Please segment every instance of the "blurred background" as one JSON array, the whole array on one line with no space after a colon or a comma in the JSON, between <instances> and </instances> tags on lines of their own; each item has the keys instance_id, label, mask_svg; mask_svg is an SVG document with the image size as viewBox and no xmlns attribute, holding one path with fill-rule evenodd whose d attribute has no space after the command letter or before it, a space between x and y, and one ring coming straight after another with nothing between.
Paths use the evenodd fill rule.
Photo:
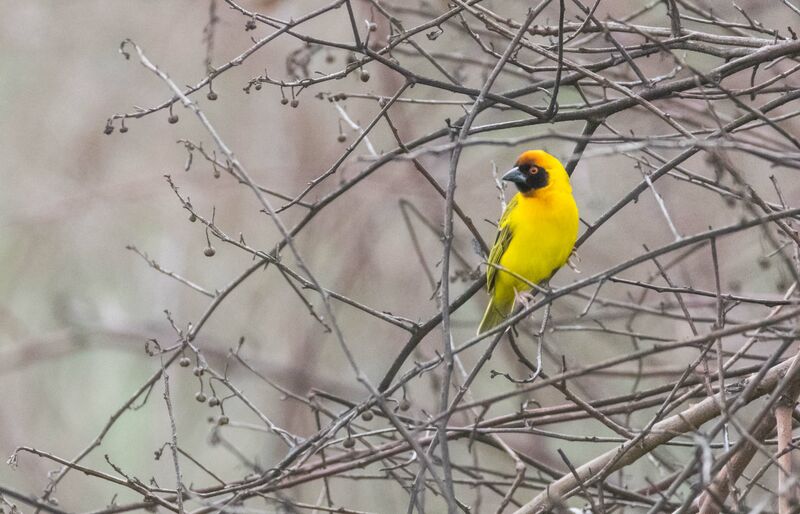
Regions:
<instances>
[{"instance_id":1,"label":"blurred background","mask_svg":"<svg viewBox=\"0 0 800 514\"><path fill-rule=\"evenodd\" d=\"M251 192L195 155L189 172L183 138L214 147L192 113L176 106L179 123L169 124L166 110L126 123L128 133L102 133L109 116L156 105L170 97L166 86L133 58L127 62L117 50L122 39L131 38L180 85L197 83L204 75L207 55L217 67L238 55L273 29L244 30L247 18L217 1L212 46L208 43L209 1L131 2L33 0L25 2L0 1L0 374L0 455L10 456L17 446L30 446L69 459L94 441L111 416L161 365L144 351L148 338L169 346L177 341L164 310L183 328L199 319L211 300L155 270L126 246L133 245L163 266L211 291L222 288L252 263L250 255L211 238L216 254L207 258L204 226L192 222L163 177L168 173L194 206L235 239L242 234L250 246L270 251L279 236ZM285 36L212 83L219 100L210 102L203 91L195 95L201 107L259 184L292 196L327 169L357 135L336 110L339 105L362 127L381 109L373 99L352 97L335 104L315 94L358 93L392 96L403 82L399 76L383 67L369 64L370 82L361 82L356 74L301 92L297 108L282 104L278 87L243 92L248 80L267 71L271 77L293 79L285 57L293 51L311 74L342 69L348 56L343 52L309 52L299 40ZM407 161L389 163L318 215L297 239L298 248L322 285L375 308L414 320L427 320L438 308L428 274L439 277L440 239L413 213L407 216L423 251L423 263L412 249L412 236L400 202L408 202L438 230L445 203ZM334 339L311 316L279 272L270 267L251 276L213 313L196 342L212 365L222 370L228 351L245 338L242 354L256 370L301 396L316 388L357 400L368 394L356 381ZM171 380L180 445L228 481L279 460L286 450L276 437L246 428L254 416L232 401L227 415L242 424L222 432L223 442L208 440L216 412L194 399L202 384L188 369L174 367ZM153 457L170 436L160 381L143 407L125 413L83 464L112 473L104 455L131 475L172 485L170 459ZM651 193L625 209L581 248L579 267L585 276L674 239ZM491 168L508 169L524 146L468 147L461 158L456 199L491 244L501 205ZM572 178L583 220L594 220L643 178L628 158L591 147ZM720 241L725 289L775 296L789 277L768 255L773 249L758 231ZM406 333L338 303L334 309L361 367L376 384L406 340ZM746 211L688 183L666 178L657 184L682 235L737 221ZM313 416L240 366L231 366L230 377L277 424L301 436L314 433ZM558 367L562 353L569 363L594 361L632 349L630 339L579 332L555 333L547 366ZM54 495L67 511L86 511L137 499L136 495L79 473L70 473ZM417 138L464 114L462 107L401 104L390 112L404 140ZM0 465L0 484L28 494L40 494L57 464L21 454L16 468ZM758 188L768 191L770 173L777 177L790 204L798 199L799 181L744 156L738 164ZM390 505L405 509L405 494L399 486L378 494L362 486L349 488L349 504L368 510ZM677 282L713 289L709 255L701 251L672 272ZM363 142L334 176L307 197L316 200L369 165L370 152ZM343 9L303 26L303 32L345 42L352 37ZM326 4L308 0L240 3L276 18L291 19ZM457 222L455 272L468 275L482 262L469 233ZM472 336L487 299L481 292L453 319L461 342ZM585 307L586 298L569 297L555 306L555 320L568 326ZM435 41L419 38L426 48L458 56L463 47L455 32L447 31ZM579 135L582 123L508 130L497 136L511 138L553 131ZM674 339L691 333L685 321L653 318L648 327ZM429 382L408 391L414 414L436 406ZM630 113L609 121L620 130L658 131L651 120ZM397 146L387 126L380 122L368 139L378 154ZM422 161L441 184L446 183L448 153L422 156ZM484 397L510 389L509 383L490 379L487 367L474 386ZM487 68L449 64L471 87L480 87ZM621 0L603 3L597 14L623 17L640 3ZM746 1L741 4L766 24L785 25L769 7ZM557 139L535 142L566 162L574 143ZM424 361L441 348L441 333L435 330L413 357ZM523 374L511 354L501 350L488 367ZM525 451L542 456L553 442L510 437ZM610 383L608 395L658 383L657 376L636 387L621 376ZM703 120L707 114L702 100L695 100L694 111L678 110L672 114ZM417 86L408 97L446 99L442 92ZM185 483L208 483L204 473L186 464ZM298 205L281 214L289 227L302 218L305 209ZM497 91L522 86L524 79L508 75L497 84ZM295 489L298 499L316 501L319 486ZM602 295L630 302L624 289L609 284ZM640 23L664 24L664 9L653 9ZM553 280L558 286L581 277L566 267ZM647 74L669 69L673 63L653 57ZM686 166L710 176L709 165L698 156ZM527 8L487 1L512 17ZM592 455L589 445L573 444L576 461ZM647 265L628 273L628 278L647 278L655 269ZM478 119L481 124L515 117L495 112ZM359 20L372 17L369 4L356 2ZM564 399L543 391L534 398L543 404ZM559 100L575 104L581 97L566 89ZM417 59L419 73L435 74L432 66ZM598 312L614 320L613 306L598 305ZM723 61L706 57L696 64L709 68ZM514 471L497 454L487 462ZM653 357L651 367L681 368ZM454 279L453 296L470 282ZM598 385L589 377L579 385L587 391ZM730 5L714 6L723 14L735 16ZM735 313L741 320L758 311L744 309ZM497 406L515 410L520 398ZM437 12L444 7L433 1L427 8ZM747 85L745 75L730 82ZM552 22L555 10L541 15ZM468 364L480 353L465 355Z\"/></svg>"}]
</instances>

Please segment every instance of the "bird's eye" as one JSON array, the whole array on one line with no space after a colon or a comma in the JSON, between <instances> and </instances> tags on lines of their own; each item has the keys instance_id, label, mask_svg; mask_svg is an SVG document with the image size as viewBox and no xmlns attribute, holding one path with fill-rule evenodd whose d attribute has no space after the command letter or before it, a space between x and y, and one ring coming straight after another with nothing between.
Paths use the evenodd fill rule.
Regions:
<instances>
[{"instance_id":1,"label":"bird's eye","mask_svg":"<svg viewBox=\"0 0 800 514\"><path fill-rule=\"evenodd\" d=\"M537 166L532 166L530 169L530 174L534 175L538 173L539 172L541 168Z\"/></svg>"}]
</instances>

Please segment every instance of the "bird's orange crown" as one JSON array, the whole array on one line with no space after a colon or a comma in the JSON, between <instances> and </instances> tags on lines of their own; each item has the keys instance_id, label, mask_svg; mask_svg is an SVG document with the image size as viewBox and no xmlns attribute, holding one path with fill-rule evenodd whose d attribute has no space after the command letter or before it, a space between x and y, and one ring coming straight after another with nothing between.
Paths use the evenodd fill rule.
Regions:
<instances>
[{"instance_id":1,"label":"bird's orange crown","mask_svg":"<svg viewBox=\"0 0 800 514\"><path fill-rule=\"evenodd\" d=\"M533 168L534 167L541 168L548 171L554 169L562 168L561 163L553 156L542 150L530 150L522 153L516 160L515 166L520 167L524 166Z\"/></svg>"}]
</instances>

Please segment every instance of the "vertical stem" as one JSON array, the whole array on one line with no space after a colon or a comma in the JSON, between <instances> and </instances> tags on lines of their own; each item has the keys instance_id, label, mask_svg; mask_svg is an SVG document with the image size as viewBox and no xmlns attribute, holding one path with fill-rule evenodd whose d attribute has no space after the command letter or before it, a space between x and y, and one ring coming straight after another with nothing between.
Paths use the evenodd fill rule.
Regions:
<instances>
[{"instance_id":1,"label":"vertical stem","mask_svg":"<svg viewBox=\"0 0 800 514\"><path fill-rule=\"evenodd\" d=\"M359 33L357 24L350 0L346 0L345 2L352 29L355 43L356 47L360 49L363 47Z\"/></svg>"},{"instance_id":2,"label":"vertical stem","mask_svg":"<svg viewBox=\"0 0 800 514\"><path fill-rule=\"evenodd\" d=\"M777 433L778 468L778 510L779 514L789 514L792 510L792 505L796 496L797 485L793 483L797 479L793 477L792 468L792 456L791 452L792 436L792 405L787 402L782 402L775 408L775 417Z\"/></svg>"},{"instance_id":3,"label":"vertical stem","mask_svg":"<svg viewBox=\"0 0 800 514\"><path fill-rule=\"evenodd\" d=\"M526 32L536 15L536 11L530 10L524 22L489 75L458 133L455 147L451 156L446 193L441 284L442 325L445 365L440 402L440 407L443 412L447 411L449 404L449 389L451 385L454 364L449 306L449 284L450 258L453 236L454 200L456 185L456 175L458 164L463 147L461 143L466 137L484 102L489 91ZM443 493L448 502L448 514L455 514L456 505L451 466L449 460L449 443L446 430L450 416L445 414L437 425L437 435L441 448L442 464L446 489Z\"/></svg>"}]
</instances>

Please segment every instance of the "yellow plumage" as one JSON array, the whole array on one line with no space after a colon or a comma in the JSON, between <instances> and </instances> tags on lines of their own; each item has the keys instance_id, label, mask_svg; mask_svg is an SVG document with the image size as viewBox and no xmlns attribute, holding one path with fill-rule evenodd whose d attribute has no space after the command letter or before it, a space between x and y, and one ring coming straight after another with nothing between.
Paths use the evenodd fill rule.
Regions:
<instances>
[{"instance_id":1,"label":"yellow plumage","mask_svg":"<svg viewBox=\"0 0 800 514\"><path fill-rule=\"evenodd\" d=\"M529 291L531 287L527 282L537 284L548 279L567 262L577 238L579 221L578 212L567 173L558 159L539 149L523 153L518 159L514 168L504 176L504 180L515 182L520 191L510 201L498 224L498 234L488 260L487 277L487 286L491 299L478 330L478 334L485 332L503 322L512 312L517 294ZM525 279L520 281L514 274Z\"/></svg>"}]
</instances>

